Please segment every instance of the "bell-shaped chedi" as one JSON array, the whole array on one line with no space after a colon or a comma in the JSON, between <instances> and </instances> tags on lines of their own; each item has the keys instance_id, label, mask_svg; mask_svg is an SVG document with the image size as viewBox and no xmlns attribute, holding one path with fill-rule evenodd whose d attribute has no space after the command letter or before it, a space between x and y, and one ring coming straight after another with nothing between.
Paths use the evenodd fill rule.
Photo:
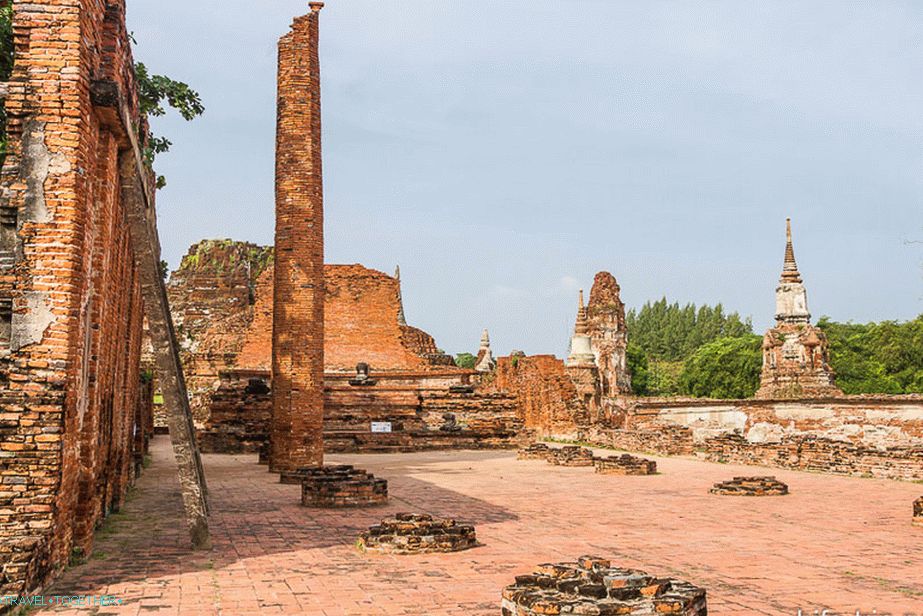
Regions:
<instances>
[{"instance_id":1,"label":"bell-shaped chedi","mask_svg":"<svg viewBox=\"0 0 923 616\"><path fill-rule=\"evenodd\" d=\"M625 307L620 298L620 288L615 278L611 273L603 271L596 274L587 309L587 327L599 372L602 394L607 397L631 393L631 375L627 365L627 330L625 322Z\"/></svg>"},{"instance_id":2,"label":"bell-shaped chedi","mask_svg":"<svg viewBox=\"0 0 923 616\"><path fill-rule=\"evenodd\" d=\"M824 332L811 324L806 291L794 255L790 220L787 220L785 253L783 269L776 293L776 325L765 334L763 342L763 364L760 387L756 394L757 398L811 398L843 395L835 385L834 372L828 362L828 344Z\"/></svg>"}]
</instances>

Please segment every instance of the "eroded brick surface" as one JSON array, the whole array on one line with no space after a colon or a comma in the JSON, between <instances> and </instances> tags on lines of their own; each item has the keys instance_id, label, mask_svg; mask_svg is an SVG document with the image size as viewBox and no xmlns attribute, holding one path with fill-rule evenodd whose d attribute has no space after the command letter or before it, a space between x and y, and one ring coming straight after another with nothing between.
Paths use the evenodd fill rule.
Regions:
<instances>
[{"instance_id":1,"label":"eroded brick surface","mask_svg":"<svg viewBox=\"0 0 923 616\"><path fill-rule=\"evenodd\" d=\"M740 496L778 496L788 494L788 486L773 476L739 476L729 480L717 483L708 491L713 494Z\"/></svg>"},{"instance_id":2,"label":"eroded brick surface","mask_svg":"<svg viewBox=\"0 0 923 616\"><path fill-rule=\"evenodd\" d=\"M477 546L477 540L474 526L466 524L458 524L455 520L435 518L428 514L399 513L391 517L383 519L380 524L374 525L360 535L356 545L361 551L388 554L423 554L437 552L455 552L464 550Z\"/></svg>"},{"instance_id":3,"label":"eroded brick surface","mask_svg":"<svg viewBox=\"0 0 923 616\"><path fill-rule=\"evenodd\" d=\"M150 432L149 405L142 397L151 391L141 383L139 364L142 314L139 278L133 260L119 178L120 151L128 145L120 123L93 102L92 85L103 81L122 92L135 125L145 126L137 111L131 54L124 19L124 1L58 0L13 1L15 62L7 99L9 155L2 170L0 260L0 596L36 588L75 554L90 550L93 529L104 516L120 507L126 490L135 477Z\"/></svg>"},{"instance_id":4,"label":"eroded brick surface","mask_svg":"<svg viewBox=\"0 0 923 616\"><path fill-rule=\"evenodd\" d=\"M602 474L625 475L651 475L657 473L657 465L655 461L628 454L623 454L618 456L598 457L595 460L595 467L596 473Z\"/></svg>"},{"instance_id":5,"label":"eroded brick surface","mask_svg":"<svg viewBox=\"0 0 923 616\"><path fill-rule=\"evenodd\" d=\"M593 556L583 556L575 561L540 565L531 574L517 576L515 583L505 588L502 594L502 616L539 616L551 614L593 614L601 616L656 614L690 616L707 616L706 590L680 580L656 577L641 571L616 567L608 560Z\"/></svg>"}]
</instances>

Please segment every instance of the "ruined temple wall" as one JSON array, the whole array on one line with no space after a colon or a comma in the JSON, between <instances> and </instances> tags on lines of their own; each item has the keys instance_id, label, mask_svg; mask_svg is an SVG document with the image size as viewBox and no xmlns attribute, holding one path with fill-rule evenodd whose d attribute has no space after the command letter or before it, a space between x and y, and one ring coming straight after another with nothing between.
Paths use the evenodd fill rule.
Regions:
<instances>
[{"instance_id":1,"label":"ruined temple wall","mask_svg":"<svg viewBox=\"0 0 923 616\"><path fill-rule=\"evenodd\" d=\"M579 425L589 421L588 410L581 399L576 386L563 362L552 355L499 357L497 368L491 377L485 380L479 391L508 393L516 397L519 416L525 429L537 435L567 437L576 435Z\"/></svg>"},{"instance_id":2,"label":"ruined temple wall","mask_svg":"<svg viewBox=\"0 0 923 616\"><path fill-rule=\"evenodd\" d=\"M348 377L331 373L326 374L324 421L325 452L390 452L453 448L482 448L513 447L520 443L522 421L518 418L515 398L503 393L454 392L449 389L460 384L457 373L433 373L423 378L417 373L376 375L374 386L350 386ZM222 373L221 385L213 396L209 420L199 434L201 450L216 453L252 453L258 451L268 434L272 408L269 372L264 370L233 370ZM373 431L372 424L387 424L387 432Z\"/></svg>"},{"instance_id":3,"label":"ruined temple wall","mask_svg":"<svg viewBox=\"0 0 923 616\"><path fill-rule=\"evenodd\" d=\"M140 292L119 192L118 159L123 137L91 104L91 79L109 79L127 93L134 92L133 71L122 2L101 3L89 0L13 1L16 60L6 102L10 151L2 172L0 250L0 571L0 594L13 594L38 587L76 550L88 551L94 527L102 515L118 505L134 473L135 418L142 413L139 371L141 312ZM136 100L128 97L129 110L137 110Z\"/></svg>"},{"instance_id":4,"label":"ruined temple wall","mask_svg":"<svg viewBox=\"0 0 923 616\"><path fill-rule=\"evenodd\" d=\"M923 480L923 396L837 396L826 399L768 400L638 399L619 417L581 430L582 439L622 449L669 454L696 454L717 461L906 480Z\"/></svg>"}]
</instances>

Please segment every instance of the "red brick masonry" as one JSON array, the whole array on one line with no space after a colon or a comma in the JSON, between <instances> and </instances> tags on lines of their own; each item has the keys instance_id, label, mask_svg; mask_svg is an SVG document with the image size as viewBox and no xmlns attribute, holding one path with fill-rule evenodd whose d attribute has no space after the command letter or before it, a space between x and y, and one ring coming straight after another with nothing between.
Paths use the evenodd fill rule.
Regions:
<instances>
[{"instance_id":1,"label":"red brick masonry","mask_svg":"<svg viewBox=\"0 0 923 616\"><path fill-rule=\"evenodd\" d=\"M395 554L419 554L437 552L457 552L477 546L477 540L474 526L456 523L453 519L439 519L427 514L399 513L391 517L383 519L380 524L371 527L360 535L357 544L361 551Z\"/></svg>"},{"instance_id":2,"label":"red brick masonry","mask_svg":"<svg viewBox=\"0 0 923 616\"><path fill-rule=\"evenodd\" d=\"M654 614L692 616L707 616L706 590L679 580L652 576L642 571L613 567L607 559L584 555L575 562L539 565L531 575L517 575L515 584L506 587L502 593L502 616L541 616L553 614L592 614L605 616Z\"/></svg>"}]
</instances>

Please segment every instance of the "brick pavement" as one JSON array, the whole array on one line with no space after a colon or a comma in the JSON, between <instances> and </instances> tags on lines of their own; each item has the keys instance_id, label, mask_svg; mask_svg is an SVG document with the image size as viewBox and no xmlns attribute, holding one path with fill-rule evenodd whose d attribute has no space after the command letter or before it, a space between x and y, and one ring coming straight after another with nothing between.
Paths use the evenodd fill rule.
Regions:
<instances>
[{"instance_id":1,"label":"brick pavement","mask_svg":"<svg viewBox=\"0 0 923 616\"><path fill-rule=\"evenodd\" d=\"M614 559L613 563L684 579L707 588L712 615L813 613L826 607L840 614L923 614L923 529L911 526L911 504L922 490L918 484L771 470L792 489L789 496L770 498L730 498L708 494L710 485L737 475L754 474L754 468L717 464L682 458L657 458L660 474L646 477L597 475L592 468L558 468L539 461L516 461L512 452L442 452L407 454L328 456L328 463L355 463L389 480L392 498L389 506L365 510L321 511L299 507L300 486L281 485L251 456L204 456L212 500L213 552L195 553L186 548L179 495L166 438L158 437L153 447L154 462L125 508L101 533L89 562L69 570L47 594L112 594L124 599L124 605L92 612L102 614L302 614L322 616L395 615L498 615L500 589L542 561L564 561L589 552ZM474 523L483 546L460 553L405 556L362 554L354 547L357 534L386 515L397 511L418 511ZM49 609L42 613L79 614L78 610Z\"/></svg>"}]
</instances>

